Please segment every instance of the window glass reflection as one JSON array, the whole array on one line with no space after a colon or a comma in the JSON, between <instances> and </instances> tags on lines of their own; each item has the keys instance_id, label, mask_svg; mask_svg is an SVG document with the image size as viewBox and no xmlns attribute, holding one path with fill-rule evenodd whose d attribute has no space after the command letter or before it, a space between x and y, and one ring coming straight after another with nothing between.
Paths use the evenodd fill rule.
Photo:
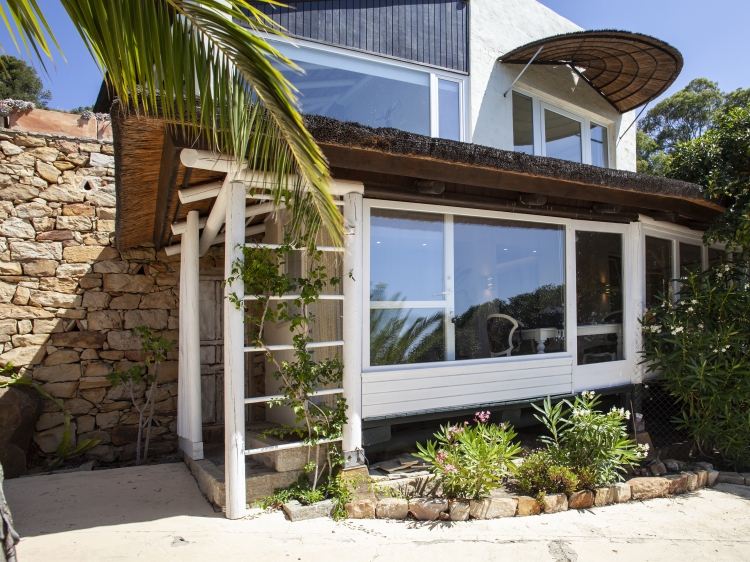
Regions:
<instances>
[{"instance_id":1,"label":"window glass reflection","mask_svg":"<svg viewBox=\"0 0 750 562\"><path fill-rule=\"evenodd\" d=\"M514 151L534 155L533 117L532 100L513 91L513 125Z\"/></svg>"},{"instance_id":2,"label":"window glass reflection","mask_svg":"<svg viewBox=\"0 0 750 562\"><path fill-rule=\"evenodd\" d=\"M708 248L708 255L709 267L712 267L717 264L727 260L727 255L725 251L720 249L714 248Z\"/></svg>"},{"instance_id":3,"label":"window glass reflection","mask_svg":"<svg viewBox=\"0 0 750 562\"><path fill-rule=\"evenodd\" d=\"M604 167L608 167L608 147L607 128L602 126L591 123L590 128L591 158L591 164L595 166Z\"/></svg>"},{"instance_id":4,"label":"window glass reflection","mask_svg":"<svg viewBox=\"0 0 750 562\"><path fill-rule=\"evenodd\" d=\"M460 105L459 88L460 84L458 82L439 79L438 84L439 129L439 137L445 139L460 141Z\"/></svg>"},{"instance_id":5,"label":"window glass reflection","mask_svg":"<svg viewBox=\"0 0 750 562\"><path fill-rule=\"evenodd\" d=\"M443 266L444 256L444 215L379 209L373 209L371 221L370 250L371 267L370 271L371 289L371 301L415 301L444 300Z\"/></svg>"},{"instance_id":6,"label":"window glass reflection","mask_svg":"<svg viewBox=\"0 0 750 562\"><path fill-rule=\"evenodd\" d=\"M623 304L622 283L622 234L611 233L576 231L576 285L578 338L577 336L578 364L591 364L624 359L622 341Z\"/></svg>"},{"instance_id":7,"label":"window glass reflection","mask_svg":"<svg viewBox=\"0 0 750 562\"><path fill-rule=\"evenodd\" d=\"M564 228L560 226L456 216L454 220L455 310L455 358L459 360L559 351L564 351Z\"/></svg>"},{"instance_id":8,"label":"window glass reflection","mask_svg":"<svg viewBox=\"0 0 750 562\"><path fill-rule=\"evenodd\" d=\"M581 131L581 123L552 111L545 109L545 134L546 156L556 158L578 162L582 162Z\"/></svg>"},{"instance_id":9,"label":"window glass reflection","mask_svg":"<svg viewBox=\"0 0 750 562\"><path fill-rule=\"evenodd\" d=\"M645 258L646 266L646 306L653 306L660 303L656 296L662 295L665 296L672 296L671 281L674 277L672 267L672 242L669 240L646 236L645 247L646 245L646 254Z\"/></svg>"},{"instance_id":10,"label":"window glass reflection","mask_svg":"<svg viewBox=\"0 0 750 562\"><path fill-rule=\"evenodd\" d=\"M680 260L680 277L686 277L689 272L701 271L702 267L702 246L687 244L682 242L679 244Z\"/></svg>"},{"instance_id":11,"label":"window glass reflection","mask_svg":"<svg viewBox=\"0 0 750 562\"><path fill-rule=\"evenodd\" d=\"M396 309L371 309L370 314L370 362L371 366L386 365L395 365L441 361L445 360L444 313L443 309L419 309L400 308Z\"/></svg>"}]
</instances>

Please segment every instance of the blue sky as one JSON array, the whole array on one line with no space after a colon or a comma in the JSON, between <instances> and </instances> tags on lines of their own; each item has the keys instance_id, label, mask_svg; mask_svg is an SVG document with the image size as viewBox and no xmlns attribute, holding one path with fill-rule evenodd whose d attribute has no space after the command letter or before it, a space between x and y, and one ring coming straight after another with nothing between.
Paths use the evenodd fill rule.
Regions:
<instances>
[{"instance_id":1,"label":"blue sky","mask_svg":"<svg viewBox=\"0 0 750 562\"><path fill-rule=\"evenodd\" d=\"M749 44L747 24L750 20L750 0L600 0L542 0L543 4L586 29L621 29L649 34L666 41L680 50L686 60L682 73L666 95L676 92L695 77L705 77L718 82L724 91L750 87L750 65L746 59ZM49 66L50 78L44 77L45 84L52 92L51 107L64 109L93 104L99 91L101 76L58 0L39 0L68 61L63 61L59 53L55 53L55 67ZM4 26L0 26L0 42L8 54L17 54Z\"/></svg>"}]
</instances>

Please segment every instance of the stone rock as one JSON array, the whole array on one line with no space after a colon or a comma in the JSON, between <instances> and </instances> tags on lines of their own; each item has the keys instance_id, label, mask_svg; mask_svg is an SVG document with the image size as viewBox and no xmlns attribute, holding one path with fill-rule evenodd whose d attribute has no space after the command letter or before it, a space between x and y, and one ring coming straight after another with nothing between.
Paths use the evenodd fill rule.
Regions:
<instances>
[{"instance_id":1,"label":"stone rock","mask_svg":"<svg viewBox=\"0 0 750 562\"><path fill-rule=\"evenodd\" d=\"M126 312L124 316L124 329L131 329L141 326L145 326L157 330L162 330L167 328L169 313L165 310L134 310ZM143 300L144 300L151 295L146 295Z\"/></svg>"},{"instance_id":2,"label":"stone rock","mask_svg":"<svg viewBox=\"0 0 750 562\"><path fill-rule=\"evenodd\" d=\"M39 147L29 151L29 155L30 154L46 163L53 163L57 158L59 154L58 150L56 148L45 146L47 147Z\"/></svg>"},{"instance_id":3,"label":"stone rock","mask_svg":"<svg viewBox=\"0 0 750 562\"><path fill-rule=\"evenodd\" d=\"M614 491L613 487L607 487L605 488L599 488L594 491L594 506L601 507L609 505L614 503Z\"/></svg>"},{"instance_id":4,"label":"stone rock","mask_svg":"<svg viewBox=\"0 0 750 562\"><path fill-rule=\"evenodd\" d=\"M64 203L80 203L84 201L86 194L86 192L78 187L67 183L57 184L57 179L53 184L38 195L46 201ZM58 174L61 172L55 168Z\"/></svg>"},{"instance_id":5,"label":"stone rock","mask_svg":"<svg viewBox=\"0 0 750 562\"><path fill-rule=\"evenodd\" d=\"M395 519L402 520L407 518L409 511L408 500L397 498L385 498L378 501L375 507L376 513L376 517L380 519Z\"/></svg>"},{"instance_id":6,"label":"stone rock","mask_svg":"<svg viewBox=\"0 0 750 562\"><path fill-rule=\"evenodd\" d=\"M518 503L517 514L519 516L525 516L538 515L542 512L541 504L534 498L526 496L519 496L516 498Z\"/></svg>"},{"instance_id":7,"label":"stone rock","mask_svg":"<svg viewBox=\"0 0 750 562\"><path fill-rule=\"evenodd\" d=\"M44 453L49 454L55 452L60 444L65 430L64 425L59 426L37 433L32 437L34 441ZM76 424L73 420L68 429L70 436L70 443L71 447L74 447L76 443Z\"/></svg>"},{"instance_id":8,"label":"stone rock","mask_svg":"<svg viewBox=\"0 0 750 562\"><path fill-rule=\"evenodd\" d=\"M117 257L118 253L115 249L109 247L89 246L69 246L63 250L63 258L69 262L74 263L82 263L110 259Z\"/></svg>"},{"instance_id":9,"label":"stone rock","mask_svg":"<svg viewBox=\"0 0 750 562\"><path fill-rule=\"evenodd\" d=\"M81 298L79 295L69 294L52 291L47 291L31 290L29 304L33 306L63 308L72 308L76 307L80 304Z\"/></svg>"},{"instance_id":10,"label":"stone rock","mask_svg":"<svg viewBox=\"0 0 750 562\"><path fill-rule=\"evenodd\" d=\"M331 516L334 505L332 500L327 500L308 505L301 505L298 501L294 500L281 505L283 510L289 519L293 522Z\"/></svg>"},{"instance_id":11,"label":"stone rock","mask_svg":"<svg viewBox=\"0 0 750 562\"><path fill-rule=\"evenodd\" d=\"M83 390L104 388L111 386L111 382L105 378L101 377L89 377L87 378L82 378L79 383L79 389L83 391Z\"/></svg>"},{"instance_id":12,"label":"stone rock","mask_svg":"<svg viewBox=\"0 0 750 562\"><path fill-rule=\"evenodd\" d=\"M80 423L79 425L78 438L79 442L89 439L98 439L101 445L110 444L112 441L109 433L105 431L101 430L96 430L80 431Z\"/></svg>"},{"instance_id":13,"label":"stone rock","mask_svg":"<svg viewBox=\"0 0 750 562\"><path fill-rule=\"evenodd\" d=\"M25 275L36 277L49 276L54 276L58 266L58 262L50 259L46 259L42 260L38 260L27 262L23 264L23 270Z\"/></svg>"},{"instance_id":14,"label":"stone rock","mask_svg":"<svg viewBox=\"0 0 750 562\"><path fill-rule=\"evenodd\" d=\"M707 486L712 487L717 483L719 475L719 471L713 470L707 470ZM748 478L746 476L746 483L748 482Z\"/></svg>"},{"instance_id":15,"label":"stone rock","mask_svg":"<svg viewBox=\"0 0 750 562\"><path fill-rule=\"evenodd\" d=\"M5 303L9 303L13 298L16 293L17 289L16 285L0 281L0 302ZM24 289L24 287L17 287L21 289ZM18 304L27 304L19 302Z\"/></svg>"},{"instance_id":16,"label":"stone rock","mask_svg":"<svg viewBox=\"0 0 750 562\"><path fill-rule=\"evenodd\" d=\"M131 401L120 401L114 402L102 403L98 405L98 410L103 413L116 411L118 410L120 411L131 407L132 404Z\"/></svg>"},{"instance_id":17,"label":"stone rock","mask_svg":"<svg viewBox=\"0 0 750 562\"><path fill-rule=\"evenodd\" d=\"M16 335L12 336L12 340L14 347L39 346L44 345L49 338L49 334L29 334L28 332L24 335ZM31 322L26 320L21 322ZM19 324L19 332L20 330L20 323Z\"/></svg>"},{"instance_id":18,"label":"stone rock","mask_svg":"<svg viewBox=\"0 0 750 562\"><path fill-rule=\"evenodd\" d=\"M152 290L154 283L154 278L150 276L142 275L114 274L105 274L103 278L104 279L103 290L113 292L138 293L148 293Z\"/></svg>"},{"instance_id":19,"label":"stone rock","mask_svg":"<svg viewBox=\"0 0 750 562\"><path fill-rule=\"evenodd\" d=\"M94 167L115 168L115 161L114 156L107 155L96 152L90 154L89 165Z\"/></svg>"},{"instance_id":20,"label":"stone rock","mask_svg":"<svg viewBox=\"0 0 750 562\"><path fill-rule=\"evenodd\" d=\"M344 505L347 513L347 517L351 519L375 519L375 506L373 502L367 498L363 500L355 500Z\"/></svg>"},{"instance_id":21,"label":"stone rock","mask_svg":"<svg viewBox=\"0 0 750 562\"><path fill-rule=\"evenodd\" d=\"M716 482L719 483L732 484L741 485L745 485L745 478L740 474L736 472L725 472L719 472ZM699 484L698 482L698 487L700 487Z\"/></svg>"},{"instance_id":22,"label":"stone rock","mask_svg":"<svg viewBox=\"0 0 750 562\"><path fill-rule=\"evenodd\" d=\"M9 244L12 260L35 260L39 259L48 260L55 260L60 261L63 257L63 251L61 243L57 242L43 242L21 241L10 241Z\"/></svg>"},{"instance_id":23,"label":"stone rock","mask_svg":"<svg viewBox=\"0 0 750 562\"><path fill-rule=\"evenodd\" d=\"M39 284L39 289L43 291L52 291L73 294L78 288L78 283L72 279L69 279L57 277L48 277L40 279Z\"/></svg>"},{"instance_id":24,"label":"stone rock","mask_svg":"<svg viewBox=\"0 0 750 562\"><path fill-rule=\"evenodd\" d=\"M92 402L94 404L99 404L104 398L107 391L103 388L94 388L92 389L88 389L81 392L82 397L88 401ZM120 385L115 388L124 388L124 385ZM93 424L92 427L93 430Z\"/></svg>"},{"instance_id":25,"label":"stone rock","mask_svg":"<svg viewBox=\"0 0 750 562\"><path fill-rule=\"evenodd\" d=\"M2 140L4 141L0 141L0 148L6 156L12 156L20 154L24 152L23 149L13 144L6 140Z\"/></svg>"},{"instance_id":26,"label":"stone rock","mask_svg":"<svg viewBox=\"0 0 750 562\"><path fill-rule=\"evenodd\" d=\"M706 486L707 480L707 471L703 470L698 470L700 471L696 471L697 480L697 484L698 488L702 488Z\"/></svg>"},{"instance_id":27,"label":"stone rock","mask_svg":"<svg viewBox=\"0 0 750 562\"><path fill-rule=\"evenodd\" d=\"M666 468L668 472L679 472L682 470L681 463L674 459L666 459L663 463Z\"/></svg>"},{"instance_id":28,"label":"stone rock","mask_svg":"<svg viewBox=\"0 0 750 562\"><path fill-rule=\"evenodd\" d=\"M84 294L83 299L82 306L87 309L96 308L107 308L112 296L105 292L97 291L88 291Z\"/></svg>"},{"instance_id":29,"label":"stone rock","mask_svg":"<svg viewBox=\"0 0 750 562\"><path fill-rule=\"evenodd\" d=\"M53 230L55 226L55 219L48 217L42 218L35 218L31 219L34 227L37 232L40 233L48 232Z\"/></svg>"},{"instance_id":30,"label":"stone rock","mask_svg":"<svg viewBox=\"0 0 750 562\"><path fill-rule=\"evenodd\" d=\"M25 319L54 318L53 314L45 310L34 307L24 306L17 306L4 304L0 304L0 320L5 319L13 319L20 320Z\"/></svg>"},{"instance_id":31,"label":"stone rock","mask_svg":"<svg viewBox=\"0 0 750 562\"><path fill-rule=\"evenodd\" d=\"M79 384L75 381L71 381L69 382L47 383L41 386L42 388L56 398L73 398L75 395Z\"/></svg>"},{"instance_id":32,"label":"stone rock","mask_svg":"<svg viewBox=\"0 0 750 562\"><path fill-rule=\"evenodd\" d=\"M107 186L101 186L86 192L86 201L98 207L112 207L116 205L116 197L114 189Z\"/></svg>"},{"instance_id":33,"label":"stone rock","mask_svg":"<svg viewBox=\"0 0 750 562\"><path fill-rule=\"evenodd\" d=\"M65 419L65 415L62 411L53 412L45 413L41 414L36 424L35 429L38 431L43 431L55 427L64 423Z\"/></svg>"},{"instance_id":34,"label":"stone rock","mask_svg":"<svg viewBox=\"0 0 750 562\"><path fill-rule=\"evenodd\" d=\"M470 503L470 516L476 519L490 519L506 517L514 517L517 510L518 500L515 498L486 498L481 500L472 500Z\"/></svg>"},{"instance_id":35,"label":"stone rock","mask_svg":"<svg viewBox=\"0 0 750 562\"><path fill-rule=\"evenodd\" d=\"M36 198L40 195L39 189L31 185L23 184L19 183L0 189L0 200L13 201L21 200L26 201Z\"/></svg>"},{"instance_id":36,"label":"stone rock","mask_svg":"<svg viewBox=\"0 0 750 562\"><path fill-rule=\"evenodd\" d=\"M48 217L52 215L52 209L48 206L42 203L36 202L31 202L18 205L15 206L15 215L21 219L28 219Z\"/></svg>"},{"instance_id":37,"label":"stone rock","mask_svg":"<svg viewBox=\"0 0 750 562\"><path fill-rule=\"evenodd\" d=\"M693 464L697 469L706 470L713 470L714 468L712 464L704 461L697 461L699 462L694 462Z\"/></svg>"},{"instance_id":38,"label":"stone rock","mask_svg":"<svg viewBox=\"0 0 750 562\"><path fill-rule=\"evenodd\" d=\"M419 498L415 499L409 500L408 504L410 513L418 520L434 521L439 519L441 513L446 512L449 507L448 500L436 498Z\"/></svg>"},{"instance_id":39,"label":"stone rock","mask_svg":"<svg viewBox=\"0 0 750 562\"><path fill-rule=\"evenodd\" d=\"M137 308L141 299L141 295L137 294L126 294L119 297L113 298L108 307L112 310L131 310Z\"/></svg>"},{"instance_id":40,"label":"stone rock","mask_svg":"<svg viewBox=\"0 0 750 562\"><path fill-rule=\"evenodd\" d=\"M23 347L15 348L0 355L0 366L4 366L12 362L15 367L19 367L40 364L44 358L45 352L43 348L35 346Z\"/></svg>"},{"instance_id":41,"label":"stone rock","mask_svg":"<svg viewBox=\"0 0 750 562\"><path fill-rule=\"evenodd\" d=\"M89 264L79 263L69 264L65 264L60 264L57 269L57 275L61 277L72 278L78 278L91 272L91 267Z\"/></svg>"},{"instance_id":42,"label":"stone rock","mask_svg":"<svg viewBox=\"0 0 750 562\"><path fill-rule=\"evenodd\" d=\"M14 478L26 474L26 455L35 429L35 425L42 410L42 400L38 393L31 388L9 387L0 388L0 459L6 478Z\"/></svg>"},{"instance_id":43,"label":"stone rock","mask_svg":"<svg viewBox=\"0 0 750 562\"><path fill-rule=\"evenodd\" d=\"M111 437L113 445L120 446L131 443L136 443L137 439L137 426L124 426L120 425L112 428L112 435Z\"/></svg>"},{"instance_id":44,"label":"stone rock","mask_svg":"<svg viewBox=\"0 0 750 562\"><path fill-rule=\"evenodd\" d=\"M88 432L93 430L95 425L95 418L92 416L79 416L76 418L77 426L77 430L78 434Z\"/></svg>"},{"instance_id":45,"label":"stone rock","mask_svg":"<svg viewBox=\"0 0 750 562\"><path fill-rule=\"evenodd\" d=\"M107 260L96 263L93 267L93 271L97 273L126 273L128 270L128 262L119 260Z\"/></svg>"},{"instance_id":46,"label":"stone rock","mask_svg":"<svg viewBox=\"0 0 750 562\"><path fill-rule=\"evenodd\" d=\"M652 463L649 467L650 472L655 476L660 476L667 473L667 469L663 463L659 461L655 461L657 462Z\"/></svg>"},{"instance_id":47,"label":"stone rock","mask_svg":"<svg viewBox=\"0 0 750 562\"><path fill-rule=\"evenodd\" d=\"M116 208L97 208L97 215L100 219L107 220L116 220Z\"/></svg>"},{"instance_id":48,"label":"stone rock","mask_svg":"<svg viewBox=\"0 0 750 562\"><path fill-rule=\"evenodd\" d=\"M107 375L112 372L112 367L109 363L103 362L91 362L86 368L83 376L88 377L103 377Z\"/></svg>"},{"instance_id":49,"label":"stone rock","mask_svg":"<svg viewBox=\"0 0 750 562\"><path fill-rule=\"evenodd\" d=\"M63 330L63 323L62 319L56 318L51 319L38 319L33 321L33 333L38 334L46 334L62 332Z\"/></svg>"},{"instance_id":50,"label":"stone rock","mask_svg":"<svg viewBox=\"0 0 750 562\"><path fill-rule=\"evenodd\" d=\"M15 320L9 320L0 320L0 334L5 335L12 335L17 333L17 326Z\"/></svg>"},{"instance_id":51,"label":"stone rock","mask_svg":"<svg viewBox=\"0 0 750 562\"><path fill-rule=\"evenodd\" d=\"M92 230L92 223L91 219L85 216L58 216L56 219L56 228L59 230L86 231Z\"/></svg>"},{"instance_id":52,"label":"stone rock","mask_svg":"<svg viewBox=\"0 0 750 562\"><path fill-rule=\"evenodd\" d=\"M111 350L132 350L141 349L141 340L140 336L132 335L130 331L117 331L113 330L106 334L108 344Z\"/></svg>"},{"instance_id":53,"label":"stone rock","mask_svg":"<svg viewBox=\"0 0 750 562\"><path fill-rule=\"evenodd\" d=\"M36 170L40 177L47 181L51 183L56 184L62 172L52 165L40 160L36 161Z\"/></svg>"},{"instance_id":54,"label":"stone rock","mask_svg":"<svg viewBox=\"0 0 750 562\"><path fill-rule=\"evenodd\" d=\"M684 473L688 476L687 491L692 492L698 489L698 477L693 471L687 471Z\"/></svg>"},{"instance_id":55,"label":"stone rock","mask_svg":"<svg viewBox=\"0 0 750 562\"><path fill-rule=\"evenodd\" d=\"M165 361L160 364L158 374L157 380L159 384L165 383L174 382L178 380L178 361Z\"/></svg>"},{"instance_id":56,"label":"stone rock","mask_svg":"<svg viewBox=\"0 0 750 562\"><path fill-rule=\"evenodd\" d=\"M93 206L85 204L68 204L63 206L62 211L62 216L79 216L92 218L96 216L96 210Z\"/></svg>"},{"instance_id":57,"label":"stone rock","mask_svg":"<svg viewBox=\"0 0 750 562\"><path fill-rule=\"evenodd\" d=\"M449 503L449 512L451 521L467 521L469 518L471 510L471 501L465 500L454 500Z\"/></svg>"},{"instance_id":58,"label":"stone rock","mask_svg":"<svg viewBox=\"0 0 750 562\"><path fill-rule=\"evenodd\" d=\"M669 489L668 493L671 495L683 494L687 492L687 488L688 484L689 476L686 472L681 474L671 474L666 476L667 480L669 480Z\"/></svg>"},{"instance_id":59,"label":"stone rock","mask_svg":"<svg viewBox=\"0 0 750 562\"><path fill-rule=\"evenodd\" d=\"M102 286L102 281L100 277L88 276L84 276L79 279L79 284L82 289L90 289L97 288Z\"/></svg>"},{"instance_id":60,"label":"stone rock","mask_svg":"<svg viewBox=\"0 0 750 562\"><path fill-rule=\"evenodd\" d=\"M88 459L104 463L108 463L115 462L118 457L118 450L111 445L104 445L100 444L87 451L84 456Z\"/></svg>"},{"instance_id":61,"label":"stone rock","mask_svg":"<svg viewBox=\"0 0 750 562\"><path fill-rule=\"evenodd\" d=\"M119 421L120 415L121 415L119 411L113 411L109 412L96 414L96 425L101 429L106 429L111 428L117 425Z\"/></svg>"},{"instance_id":62,"label":"stone rock","mask_svg":"<svg viewBox=\"0 0 750 562\"><path fill-rule=\"evenodd\" d=\"M17 135L14 139L14 143L19 146L26 147L40 147L47 146L46 141L42 138L23 135Z\"/></svg>"},{"instance_id":63,"label":"stone rock","mask_svg":"<svg viewBox=\"0 0 750 562\"><path fill-rule=\"evenodd\" d=\"M641 500L664 497L669 493L670 483L666 478L656 477L638 477L627 481L630 487L633 500Z\"/></svg>"},{"instance_id":64,"label":"stone rock","mask_svg":"<svg viewBox=\"0 0 750 562\"><path fill-rule=\"evenodd\" d=\"M555 494L551 494L545 495L543 511L547 514L555 513L568 510L568 500L566 495L562 493Z\"/></svg>"},{"instance_id":65,"label":"stone rock","mask_svg":"<svg viewBox=\"0 0 750 562\"><path fill-rule=\"evenodd\" d=\"M171 290L164 290L151 293L144 295L141 300L140 307L142 309L173 309L177 307L175 299Z\"/></svg>"},{"instance_id":66,"label":"stone rock","mask_svg":"<svg viewBox=\"0 0 750 562\"><path fill-rule=\"evenodd\" d=\"M124 260L142 260L153 261L155 258L155 252L153 248L143 247L136 247L122 250L121 255Z\"/></svg>"},{"instance_id":67,"label":"stone rock","mask_svg":"<svg viewBox=\"0 0 750 562\"><path fill-rule=\"evenodd\" d=\"M574 493L568 498L568 505L569 509L588 509L592 507L594 503L594 493L589 490L582 490Z\"/></svg>"},{"instance_id":68,"label":"stone rock","mask_svg":"<svg viewBox=\"0 0 750 562\"><path fill-rule=\"evenodd\" d=\"M91 348L96 349L100 349L107 338L107 334L93 331L81 331L77 332L71 332L55 334L51 335L51 345L58 347Z\"/></svg>"},{"instance_id":69,"label":"stone rock","mask_svg":"<svg viewBox=\"0 0 750 562\"><path fill-rule=\"evenodd\" d=\"M27 288L19 285L16 290L12 302L13 304L22 305L27 305L29 301L30 297L30 290Z\"/></svg>"},{"instance_id":70,"label":"stone rock","mask_svg":"<svg viewBox=\"0 0 750 562\"><path fill-rule=\"evenodd\" d=\"M0 262L0 275L7 275L18 276L22 275L22 271L21 264L14 262Z\"/></svg>"},{"instance_id":71,"label":"stone rock","mask_svg":"<svg viewBox=\"0 0 750 562\"><path fill-rule=\"evenodd\" d=\"M76 416L88 414L94 406L92 403L84 399L78 398L72 398L64 402L65 409L69 411L72 415Z\"/></svg>"},{"instance_id":72,"label":"stone rock","mask_svg":"<svg viewBox=\"0 0 750 562\"><path fill-rule=\"evenodd\" d=\"M0 223L0 236L4 236L12 238L32 239L36 236L36 232L31 224L20 218L11 217Z\"/></svg>"},{"instance_id":73,"label":"stone rock","mask_svg":"<svg viewBox=\"0 0 750 562\"><path fill-rule=\"evenodd\" d=\"M115 232L116 228L116 221L112 220L105 220L101 219L97 221L97 231L102 232L110 233Z\"/></svg>"},{"instance_id":74,"label":"stone rock","mask_svg":"<svg viewBox=\"0 0 750 562\"><path fill-rule=\"evenodd\" d=\"M49 367L37 367L34 371L33 378L40 381L54 383L72 381L77 381L81 376L81 368L80 364L62 364Z\"/></svg>"},{"instance_id":75,"label":"stone rock","mask_svg":"<svg viewBox=\"0 0 750 562\"><path fill-rule=\"evenodd\" d=\"M107 310L92 312L87 314L88 328L92 330L98 330L111 329L122 330L122 320L119 313L117 311ZM84 298L84 307L85 305L85 296Z\"/></svg>"}]
</instances>

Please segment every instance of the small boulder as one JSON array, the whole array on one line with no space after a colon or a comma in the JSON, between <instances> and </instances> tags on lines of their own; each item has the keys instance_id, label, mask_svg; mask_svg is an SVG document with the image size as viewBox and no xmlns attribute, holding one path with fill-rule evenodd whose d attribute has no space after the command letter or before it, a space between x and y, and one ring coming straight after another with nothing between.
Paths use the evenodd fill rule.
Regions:
<instances>
[{"instance_id":1,"label":"small boulder","mask_svg":"<svg viewBox=\"0 0 750 562\"><path fill-rule=\"evenodd\" d=\"M649 467L651 474L655 476L659 476L663 475L667 473L667 469L665 465L661 461L657 461L652 463Z\"/></svg>"},{"instance_id":2,"label":"small boulder","mask_svg":"<svg viewBox=\"0 0 750 562\"><path fill-rule=\"evenodd\" d=\"M719 472L717 480L718 483L734 484L741 485L745 485L745 478L740 474L736 472Z\"/></svg>"},{"instance_id":3,"label":"small boulder","mask_svg":"<svg viewBox=\"0 0 750 562\"><path fill-rule=\"evenodd\" d=\"M392 498L385 498L378 501L375 507L376 513L376 517L380 519L397 519L402 520L407 518L409 511L409 503L406 499Z\"/></svg>"},{"instance_id":4,"label":"small boulder","mask_svg":"<svg viewBox=\"0 0 750 562\"><path fill-rule=\"evenodd\" d=\"M599 488L594 491L594 506L601 507L609 505L614 503L614 492L613 487L607 487L605 488Z\"/></svg>"},{"instance_id":5,"label":"small boulder","mask_svg":"<svg viewBox=\"0 0 750 562\"><path fill-rule=\"evenodd\" d=\"M720 473L718 472L720 471L712 470L707 470L707 486L712 487L717 483L718 477ZM746 479L746 483L748 481L747 477Z\"/></svg>"},{"instance_id":6,"label":"small boulder","mask_svg":"<svg viewBox=\"0 0 750 562\"><path fill-rule=\"evenodd\" d=\"M612 493L612 498L615 503L624 503L628 501L632 498L632 494L631 487L626 483L621 482L616 484L611 487Z\"/></svg>"},{"instance_id":7,"label":"small boulder","mask_svg":"<svg viewBox=\"0 0 750 562\"><path fill-rule=\"evenodd\" d=\"M568 505L569 509L588 509L592 507L594 502L594 493L589 490L582 490L574 493L568 498Z\"/></svg>"},{"instance_id":8,"label":"small boulder","mask_svg":"<svg viewBox=\"0 0 750 562\"><path fill-rule=\"evenodd\" d=\"M697 484L698 488L702 488L706 486L707 482L707 471L705 470L698 470L700 471L696 471L697 479Z\"/></svg>"},{"instance_id":9,"label":"small boulder","mask_svg":"<svg viewBox=\"0 0 750 562\"><path fill-rule=\"evenodd\" d=\"M669 482L669 495L675 495L687 493L687 489L689 477L687 473L683 473L679 474L672 474L665 476Z\"/></svg>"},{"instance_id":10,"label":"small boulder","mask_svg":"<svg viewBox=\"0 0 750 562\"><path fill-rule=\"evenodd\" d=\"M418 520L424 520L431 521L438 520L441 513L445 512L449 509L448 501L444 499L434 498L417 498L409 501L409 512Z\"/></svg>"},{"instance_id":11,"label":"small boulder","mask_svg":"<svg viewBox=\"0 0 750 562\"><path fill-rule=\"evenodd\" d=\"M516 498L517 502L517 516L524 516L539 515L541 512L541 504L534 498L526 496L520 496Z\"/></svg>"},{"instance_id":12,"label":"small boulder","mask_svg":"<svg viewBox=\"0 0 750 562\"><path fill-rule=\"evenodd\" d=\"M345 508L349 519L371 519L375 518L375 505L370 499L365 499L363 500L356 500L345 504Z\"/></svg>"},{"instance_id":13,"label":"small boulder","mask_svg":"<svg viewBox=\"0 0 750 562\"><path fill-rule=\"evenodd\" d=\"M640 477L631 479L628 483L631 489L632 499L637 500L641 500L664 497L669 493L669 482L666 478L654 477Z\"/></svg>"},{"instance_id":14,"label":"small boulder","mask_svg":"<svg viewBox=\"0 0 750 562\"><path fill-rule=\"evenodd\" d=\"M687 491L692 492L698 489L698 477L693 471L687 471L684 473L688 476Z\"/></svg>"},{"instance_id":15,"label":"small boulder","mask_svg":"<svg viewBox=\"0 0 750 562\"><path fill-rule=\"evenodd\" d=\"M334 507L332 500L327 500L307 505L303 505L295 499L282 505L283 510L287 516L292 522L324 517L329 517Z\"/></svg>"},{"instance_id":16,"label":"small boulder","mask_svg":"<svg viewBox=\"0 0 750 562\"><path fill-rule=\"evenodd\" d=\"M681 462L674 459L667 459L663 463L667 470L667 471L675 473L682 471Z\"/></svg>"},{"instance_id":17,"label":"small boulder","mask_svg":"<svg viewBox=\"0 0 750 562\"><path fill-rule=\"evenodd\" d=\"M455 521L465 521L469 519L470 511L470 502L462 500L454 500L449 502L449 508L450 520Z\"/></svg>"},{"instance_id":18,"label":"small boulder","mask_svg":"<svg viewBox=\"0 0 750 562\"><path fill-rule=\"evenodd\" d=\"M556 494L549 494L544 497L544 513L549 514L568 510L568 500L566 495L562 493Z\"/></svg>"},{"instance_id":19,"label":"small boulder","mask_svg":"<svg viewBox=\"0 0 750 562\"><path fill-rule=\"evenodd\" d=\"M514 517L517 510L518 500L515 498L487 498L480 500L472 500L470 503L470 516L476 519L490 519L506 517Z\"/></svg>"}]
</instances>

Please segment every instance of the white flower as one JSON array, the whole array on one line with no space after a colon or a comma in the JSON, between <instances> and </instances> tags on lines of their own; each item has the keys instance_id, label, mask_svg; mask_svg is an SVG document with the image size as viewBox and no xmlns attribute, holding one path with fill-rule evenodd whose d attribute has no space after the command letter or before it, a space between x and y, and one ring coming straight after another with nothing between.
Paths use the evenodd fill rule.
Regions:
<instances>
[{"instance_id":1,"label":"white flower","mask_svg":"<svg viewBox=\"0 0 750 562\"><path fill-rule=\"evenodd\" d=\"M631 416L631 414L629 410L626 410L625 413L625 418L629 420Z\"/></svg>"},{"instance_id":2,"label":"white flower","mask_svg":"<svg viewBox=\"0 0 750 562\"><path fill-rule=\"evenodd\" d=\"M695 309L691 306L686 310L689 312L693 312L694 310Z\"/></svg>"},{"instance_id":3,"label":"white flower","mask_svg":"<svg viewBox=\"0 0 750 562\"><path fill-rule=\"evenodd\" d=\"M697 326L699 326L699 328L704 329L704 325L701 323Z\"/></svg>"},{"instance_id":4,"label":"white flower","mask_svg":"<svg viewBox=\"0 0 750 562\"><path fill-rule=\"evenodd\" d=\"M714 353L718 353L719 351L718 349L714 349L713 351Z\"/></svg>"},{"instance_id":5,"label":"white flower","mask_svg":"<svg viewBox=\"0 0 750 562\"><path fill-rule=\"evenodd\" d=\"M698 300L696 299L692 299L691 302L693 304L697 304L698 302Z\"/></svg>"},{"instance_id":6,"label":"white flower","mask_svg":"<svg viewBox=\"0 0 750 562\"><path fill-rule=\"evenodd\" d=\"M684 331L684 327L680 326L679 326L675 328L671 331L672 335L676 335Z\"/></svg>"},{"instance_id":7,"label":"white flower","mask_svg":"<svg viewBox=\"0 0 750 562\"><path fill-rule=\"evenodd\" d=\"M717 275L718 278L723 278L723 274L722 272L718 272Z\"/></svg>"},{"instance_id":8,"label":"white flower","mask_svg":"<svg viewBox=\"0 0 750 562\"><path fill-rule=\"evenodd\" d=\"M724 267L725 271L730 271L730 266L727 264L725 264Z\"/></svg>"}]
</instances>

